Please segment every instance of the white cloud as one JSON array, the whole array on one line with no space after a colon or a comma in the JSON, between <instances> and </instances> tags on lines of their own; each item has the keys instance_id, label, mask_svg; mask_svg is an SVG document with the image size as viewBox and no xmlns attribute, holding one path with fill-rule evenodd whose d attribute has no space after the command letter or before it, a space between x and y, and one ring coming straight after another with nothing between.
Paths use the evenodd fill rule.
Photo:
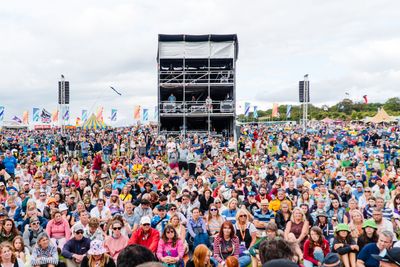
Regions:
<instances>
[{"instance_id":1,"label":"white cloud","mask_svg":"<svg viewBox=\"0 0 400 267\"><path fill-rule=\"evenodd\" d=\"M237 90L238 102L251 101L261 107L270 107L273 103L296 102L298 98L298 81L308 72L311 80L311 100L317 104L338 102L348 91L355 100L367 93L371 101L383 101L389 97L399 96L400 74L398 63L400 59L398 30L400 26L398 18L399 3L387 0L376 1L354 0L322 1L306 0L301 2L285 0L281 1L264 1L214 0L132 1L128 0L116 1L95 0L81 1L73 0L65 2L40 0L36 1L10 1L3 3L0 9L0 34L3 38L0 47L0 105L6 106L6 118L37 106L56 109L58 77L63 73L71 83L71 112L73 117L79 115L81 109L99 105L104 106L106 114L113 108L118 108L121 120L130 121L134 104L140 104L152 110L156 104L157 81L156 68L157 33L182 33L193 34L216 33L238 33L239 50ZM120 98L108 88L112 84L124 94Z\"/></svg>"}]
</instances>

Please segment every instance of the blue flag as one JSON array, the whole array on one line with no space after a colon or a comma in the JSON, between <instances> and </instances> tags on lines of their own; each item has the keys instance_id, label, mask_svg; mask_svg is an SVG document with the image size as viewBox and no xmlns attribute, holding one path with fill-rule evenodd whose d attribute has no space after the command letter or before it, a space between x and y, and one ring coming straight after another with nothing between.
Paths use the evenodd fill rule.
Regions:
<instances>
[{"instance_id":1,"label":"blue flag","mask_svg":"<svg viewBox=\"0 0 400 267\"><path fill-rule=\"evenodd\" d=\"M291 105L287 105L286 115L286 119L287 117L289 119L291 116L291 112L292 106Z\"/></svg>"},{"instance_id":2,"label":"blue flag","mask_svg":"<svg viewBox=\"0 0 400 267\"><path fill-rule=\"evenodd\" d=\"M244 114L247 118L249 116L250 108L250 103L246 102L245 103L245 109Z\"/></svg>"}]
</instances>

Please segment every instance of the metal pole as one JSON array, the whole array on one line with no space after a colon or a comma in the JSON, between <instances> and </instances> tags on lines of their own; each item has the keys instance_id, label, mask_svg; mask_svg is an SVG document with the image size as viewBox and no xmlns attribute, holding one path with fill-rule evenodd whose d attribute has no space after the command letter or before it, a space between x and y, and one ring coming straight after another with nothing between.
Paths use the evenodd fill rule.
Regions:
<instances>
[{"instance_id":1,"label":"metal pole","mask_svg":"<svg viewBox=\"0 0 400 267\"><path fill-rule=\"evenodd\" d=\"M308 74L304 75L304 98L303 121L303 130L305 133L308 121L308 112L309 96L308 98L309 92L309 85Z\"/></svg>"}]
</instances>

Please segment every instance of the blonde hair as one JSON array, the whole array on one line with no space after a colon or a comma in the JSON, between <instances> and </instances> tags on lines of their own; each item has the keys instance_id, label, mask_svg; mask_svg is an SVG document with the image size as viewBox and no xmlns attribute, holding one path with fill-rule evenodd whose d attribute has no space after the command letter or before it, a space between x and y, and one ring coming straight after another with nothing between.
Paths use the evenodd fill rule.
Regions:
<instances>
[{"instance_id":1,"label":"blonde hair","mask_svg":"<svg viewBox=\"0 0 400 267\"><path fill-rule=\"evenodd\" d=\"M300 207L295 207L292 212L290 219L290 220L292 223L296 221L294 221L294 216L296 211L300 212L302 215L302 220L303 222L306 221L306 216L303 211Z\"/></svg>"}]
</instances>

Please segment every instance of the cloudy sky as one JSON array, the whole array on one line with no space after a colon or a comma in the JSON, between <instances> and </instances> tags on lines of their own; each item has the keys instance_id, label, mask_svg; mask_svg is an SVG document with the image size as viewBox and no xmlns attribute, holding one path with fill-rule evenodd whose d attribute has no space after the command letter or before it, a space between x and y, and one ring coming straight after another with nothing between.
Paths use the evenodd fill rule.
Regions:
<instances>
[{"instance_id":1,"label":"cloudy sky","mask_svg":"<svg viewBox=\"0 0 400 267\"><path fill-rule=\"evenodd\" d=\"M306 73L310 74L311 86L311 101L316 104L332 104L342 99L347 91L353 100L360 101L366 93L372 102L384 102L388 97L400 96L400 1L341 0L329 1L306 0L246 1L233 0L137 1L131 0L109 1L97 0L37 1L3 1L0 7L0 105L6 108L5 118L8 119L27 110L32 114L32 107L45 108L52 112L57 106L57 82L62 73L71 82L71 108L72 118L79 116L82 108L95 111L98 106L104 106L106 120L112 107L119 110L119 124L132 122L133 107L139 104L152 110L156 104L157 81L156 68L157 37L158 33L177 34L237 33L239 41L239 58L237 62L237 101L241 107L246 100L263 109L271 107L273 102L295 104L298 100L298 82ZM109 88L110 84L119 89L124 96L120 97Z\"/></svg>"}]
</instances>

